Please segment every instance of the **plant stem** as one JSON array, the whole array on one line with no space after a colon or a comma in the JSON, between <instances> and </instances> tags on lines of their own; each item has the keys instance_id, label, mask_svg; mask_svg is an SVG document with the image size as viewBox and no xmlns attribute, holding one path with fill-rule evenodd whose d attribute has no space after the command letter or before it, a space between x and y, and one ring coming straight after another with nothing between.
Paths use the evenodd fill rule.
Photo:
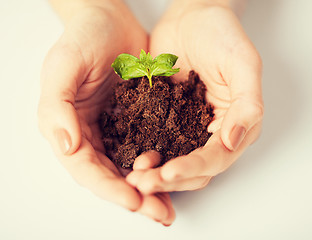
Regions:
<instances>
[{"instance_id":1,"label":"plant stem","mask_svg":"<svg viewBox=\"0 0 312 240\"><path fill-rule=\"evenodd\" d=\"M149 80L149 84L152 89L152 76L147 76Z\"/></svg>"},{"instance_id":2,"label":"plant stem","mask_svg":"<svg viewBox=\"0 0 312 240\"><path fill-rule=\"evenodd\" d=\"M150 70L151 69L147 67L147 75L146 75L148 78L150 87L152 88L152 76Z\"/></svg>"}]
</instances>

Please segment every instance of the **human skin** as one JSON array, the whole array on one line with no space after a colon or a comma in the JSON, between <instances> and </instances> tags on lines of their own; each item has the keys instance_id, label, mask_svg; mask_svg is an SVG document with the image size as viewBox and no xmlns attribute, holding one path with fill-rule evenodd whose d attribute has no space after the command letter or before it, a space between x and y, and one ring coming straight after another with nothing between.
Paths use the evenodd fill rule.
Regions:
<instances>
[{"instance_id":1,"label":"human skin","mask_svg":"<svg viewBox=\"0 0 312 240\"><path fill-rule=\"evenodd\" d=\"M41 71L41 94L38 109L39 128L51 145L58 159L77 182L90 190L99 197L117 204L132 211L137 211L165 225L169 225L174 221L175 213L168 193L158 193L147 195L142 195L132 186L126 182L122 172L106 156L97 122L100 112L106 107L111 89L116 77L110 66L117 55L124 52L135 55L139 54L141 48L147 50L148 36L121 0L52 0L51 3L63 21L65 26L64 33L47 54ZM147 154L140 156L143 158L154 159ZM149 168L156 166L151 162L145 166Z\"/></svg>"},{"instance_id":2,"label":"human skin","mask_svg":"<svg viewBox=\"0 0 312 240\"><path fill-rule=\"evenodd\" d=\"M234 163L239 157L259 136L261 129L263 114L263 106L261 82L262 63L259 54L245 33L236 16L231 9L230 1L196 0L175 0L171 5L151 34L150 49L151 53L154 57L163 52L169 52L179 56L177 66L182 70L173 77L177 80L186 79L189 70L193 69L198 73L207 87L207 99L214 107L215 118L207 129L214 133L204 147L198 149L185 156L181 156L171 160L162 166L153 169L144 167L152 162L156 165L160 163L160 159L138 158L134 164L134 170L127 177L128 182L144 194L151 194L157 192L164 192L194 190L200 189L206 186L212 177L224 171Z\"/></svg>"},{"instance_id":3,"label":"human skin","mask_svg":"<svg viewBox=\"0 0 312 240\"><path fill-rule=\"evenodd\" d=\"M203 148L198 149L186 156L179 157L170 161L162 167L157 167L161 159L157 152L149 152L141 155L136 160L132 171L125 180L121 172L105 155L97 123L98 114L105 107L111 86L115 77L110 66L116 56L123 51L137 56L141 48L147 50L147 35L121 1L98 0L53 0L52 3L66 26L64 33L48 54L43 65L41 77L41 95L38 112L39 125L43 135L47 138L60 161L79 184L89 189L102 198L116 203L128 209L140 212L168 226L174 221L175 215L168 192L200 189L207 185L211 177L227 169L260 134L263 111L261 87L261 60L256 50L244 32L237 18L230 8L229 1L195 0L175 0L152 33L149 45L153 57L166 51L180 56L177 64L182 71L173 78L178 79L185 79L190 68L198 72L208 88L207 99L214 105L216 117L209 127L214 134Z\"/></svg>"}]
</instances>

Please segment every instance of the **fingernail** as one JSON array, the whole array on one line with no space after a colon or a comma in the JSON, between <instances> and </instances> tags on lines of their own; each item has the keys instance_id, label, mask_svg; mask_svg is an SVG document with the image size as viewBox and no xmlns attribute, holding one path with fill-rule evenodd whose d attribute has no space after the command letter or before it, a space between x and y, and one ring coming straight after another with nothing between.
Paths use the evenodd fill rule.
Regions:
<instances>
[{"instance_id":1,"label":"fingernail","mask_svg":"<svg viewBox=\"0 0 312 240\"><path fill-rule=\"evenodd\" d=\"M163 222L163 226L168 227L172 225L170 224L164 224Z\"/></svg>"},{"instance_id":2,"label":"fingernail","mask_svg":"<svg viewBox=\"0 0 312 240\"><path fill-rule=\"evenodd\" d=\"M242 141L245 135L246 131L244 127L237 125L235 125L232 130L230 136L230 141L232 146L232 150L236 150Z\"/></svg>"},{"instance_id":3,"label":"fingernail","mask_svg":"<svg viewBox=\"0 0 312 240\"><path fill-rule=\"evenodd\" d=\"M57 141L58 141L60 149L61 149L62 153L66 155L69 151L71 147L72 144L71 139L68 133L65 129L57 129L55 133Z\"/></svg>"}]
</instances>

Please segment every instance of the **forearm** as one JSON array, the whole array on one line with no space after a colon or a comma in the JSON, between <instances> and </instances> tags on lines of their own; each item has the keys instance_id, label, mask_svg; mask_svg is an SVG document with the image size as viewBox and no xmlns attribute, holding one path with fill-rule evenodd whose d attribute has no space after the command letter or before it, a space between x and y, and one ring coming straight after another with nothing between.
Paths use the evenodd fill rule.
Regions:
<instances>
[{"instance_id":1,"label":"forearm","mask_svg":"<svg viewBox=\"0 0 312 240\"><path fill-rule=\"evenodd\" d=\"M218 5L225 6L230 6L230 5L233 0L173 0L171 5L170 7L174 8L177 10L183 8L187 8L192 6L193 5L199 5L197 4L208 6Z\"/></svg>"},{"instance_id":2,"label":"forearm","mask_svg":"<svg viewBox=\"0 0 312 240\"><path fill-rule=\"evenodd\" d=\"M173 0L172 3L169 8L169 11L172 10L171 12L175 12L178 14L193 7L198 7L199 4L203 7L208 7L217 6L226 7L232 9L238 16L242 12L243 12L247 0Z\"/></svg>"},{"instance_id":3,"label":"forearm","mask_svg":"<svg viewBox=\"0 0 312 240\"><path fill-rule=\"evenodd\" d=\"M60 17L63 22L66 23L74 16L81 11L82 11L87 8L97 8L108 9L106 10L112 9L121 4L122 4L122 0L49 0L50 3L54 9Z\"/></svg>"}]
</instances>

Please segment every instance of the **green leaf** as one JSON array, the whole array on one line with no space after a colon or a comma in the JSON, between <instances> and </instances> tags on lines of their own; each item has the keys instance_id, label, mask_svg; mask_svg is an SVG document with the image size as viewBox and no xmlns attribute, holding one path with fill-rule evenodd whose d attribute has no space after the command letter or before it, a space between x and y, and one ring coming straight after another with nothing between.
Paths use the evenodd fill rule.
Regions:
<instances>
[{"instance_id":1,"label":"green leaf","mask_svg":"<svg viewBox=\"0 0 312 240\"><path fill-rule=\"evenodd\" d=\"M115 60L112 65L116 73L123 79L128 80L132 78L136 78L146 76L149 80L150 85L152 88L152 76L170 76L180 71L178 68L172 69L176 62L178 57L172 54L161 54L154 59L152 57L149 52L148 54L142 49L140 53L139 59L129 54L120 54Z\"/></svg>"},{"instance_id":2,"label":"green leaf","mask_svg":"<svg viewBox=\"0 0 312 240\"><path fill-rule=\"evenodd\" d=\"M139 59L129 54L123 54L125 53L121 54L115 59L115 60L112 65L111 65L116 73L123 79L128 80L129 72L130 67L132 70L136 68L140 68L141 70L140 66Z\"/></svg>"},{"instance_id":3,"label":"green leaf","mask_svg":"<svg viewBox=\"0 0 312 240\"><path fill-rule=\"evenodd\" d=\"M128 67L123 68L122 79L127 80L134 78L142 77L147 75L146 70L142 65L138 63L138 64Z\"/></svg>"},{"instance_id":4,"label":"green leaf","mask_svg":"<svg viewBox=\"0 0 312 240\"><path fill-rule=\"evenodd\" d=\"M172 68L175 64L178 58L176 55L165 53L167 54L161 54L157 56L154 60L157 64L164 64L168 66L168 68Z\"/></svg>"},{"instance_id":5,"label":"green leaf","mask_svg":"<svg viewBox=\"0 0 312 240\"><path fill-rule=\"evenodd\" d=\"M146 53L142 48L141 50L139 58L141 62L142 60L142 63L145 59L147 54Z\"/></svg>"},{"instance_id":6,"label":"green leaf","mask_svg":"<svg viewBox=\"0 0 312 240\"><path fill-rule=\"evenodd\" d=\"M176 68L174 69L168 69L165 71L160 71L159 69L159 72L153 73L152 71L152 75L155 76L171 76L179 72L180 68Z\"/></svg>"},{"instance_id":7,"label":"green leaf","mask_svg":"<svg viewBox=\"0 0 312 240\"><path fill-rule=\"evenodd\" d=\"M178 70L180 69L172 69L172 68L175 64L178 58L176 55L170 54L161 54L154 59L154 63L152 66L151 70L151 74L155 76L170 76L180 71Z\"/></svg>"},{"instance_id":8,"label":"green leaf","mask_svg":"<svg viewBox=\"0 0 312 240\"><path fill-rule=\"evenodd\" d=\"M150 53L145 54L147 53L142 49L140 55L140 63L146 67L146 68L150 68L154 61L151 55L150 54Z\"/></svg>"},{"instance_id":9,"label":"green leaf","mask_svg":"<svg viewBox=\"0 0 312 240\"><path fill-rule=\"evenodd\" d=\"M160 64L154 63L156 64L153 64L150 70L151 74L151 75L156 76L160 76L166 72L171 70L172 69L165 64Z\"/></svg>"}]
</instances>

